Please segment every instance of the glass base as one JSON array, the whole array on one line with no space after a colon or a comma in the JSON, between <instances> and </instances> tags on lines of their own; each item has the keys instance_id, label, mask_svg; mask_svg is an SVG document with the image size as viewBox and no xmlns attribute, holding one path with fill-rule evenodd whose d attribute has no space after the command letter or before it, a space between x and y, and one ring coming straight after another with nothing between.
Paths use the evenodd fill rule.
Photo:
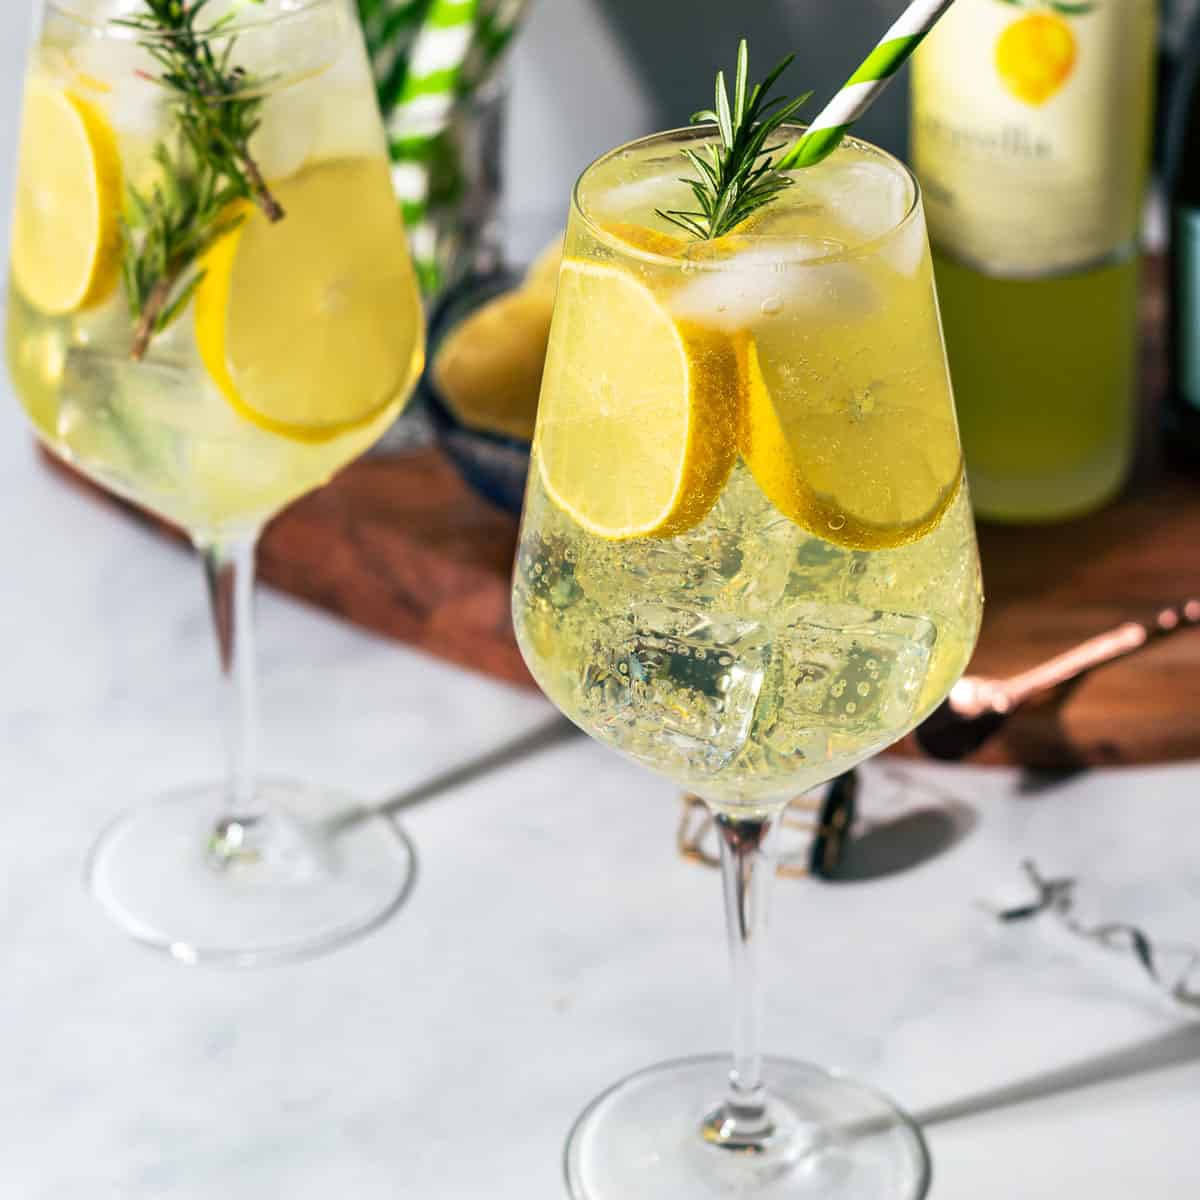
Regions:
<instances>
[{"instance_id":1,"label":"glass base","mask_svg":"<svg viewBox=\"0 0 1200 1200\"><path fill-rule=\"evenodd\" d=\"M648 1068L616 1084L586 1108L570 1134L564 1162L569 1193L576 1200L657 1200L726 1196L826 1200L919 1200L927 1194L931 1176L928 1155L921 1134L912 1121L879 1093L812 1065L772 1057L763 1061L772 1133L758 1145L722 1144L711 1139L713 1110L719 1109L730 1064L727 1056L711 1055L678 1060Z\"/></svg>"},{"instance_id":2,"label":"glass base","mask_svg":"<svg viewBox=\"0 0 1200 1200\"><path fill-rule=\"evenodd\" d=\"M257 788L264 816L248 822L220 821L225 792L219 784L189 789L137 808L114 821L94 847L87 866L87 885L110 917L131 936L188 964L206 962L246 965L305 957L333 948L381 924L405 901L415 877L416 857L410 841L394 822L345 797L292 782L264 781Z\"/></svg>"}]
</instances>

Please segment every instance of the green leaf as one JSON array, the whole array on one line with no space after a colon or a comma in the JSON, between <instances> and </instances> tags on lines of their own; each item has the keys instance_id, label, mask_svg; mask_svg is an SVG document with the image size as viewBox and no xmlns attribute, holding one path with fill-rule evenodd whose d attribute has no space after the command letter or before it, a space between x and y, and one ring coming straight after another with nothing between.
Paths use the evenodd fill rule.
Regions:
<instances>
[{"instance_id":1,"label":"green leaf","mask_svg":"<svg viewBox=\"0 0 1200 1200\"><path fill-rule=\"evenodd\" d=\"M778 63L762 82L749 88L748 46L744 38L739 42L732 105L723 70L716 73L714 107L693 113L692 124L711 122L717 126L719 138L700 149L685 147L682 152L695 171L697 177L684 179L695 197L699 211L658 210L661 217L700 239L719 238L790 185L793 179L779 171L769 156L781 147L766 146L772 133L795 114L812 93L790 99L782 96L772 97L769 92L793 60L791 54Z\"/></svg>"},{"instance_id":2,"label":"green leaf","mask_svg":"<svg viewBox=\"0 0 1200 1200\"><path fill-rule=\"evenodd\" d=\"M705 161L701 156L688 147L683 153L714 189L719 185L719 174L716 166Z\"/></svg>"},{"instance_id":3,"label":"green leaf","mask_svg":"<svg viewBox=\"0 0 1200 1200\"><path fill-rule=\"evenodd\" d=\"M733 120L734 126L741 127L745 118L748 65L748 42L743 38L739 43L736 72L735 87L735 102Z\"/></svg>"},{"instance_id":4,"label":"green leaf","mask_svg":"<svg viewBox=\"0 0 1200 1200\"><path fill-rule=\"evenodd\" d=\"M723 71L718 71L716 79L716 113L718 126L724 143L726 147L732 147L734 138L733 127Z\"/></svg>"},{"instance_id":5,"label":"green leaf","mask_svg":"<svg viewBox=\"0 0 1200 1200\"><path fill-rule=\"evenodd\" d=\"M261 122L261 87L271 76L253 76L234 62L234 36L215 49L210 35L233 29L239 14L234 9L205 24L209 0L143 0L144 11L116 22L136 32L138 42L160 69L154 81L169 94L170 108L178 136L174 144L160 143L153 153L160 170L158 180L148 192L127 187L122 278L134 322L156 330L164 329L186 306L201 276L196 264L206 248L236 224L227 217L229 205L239 199L258 203L272 220L278 218L277 206L249 153L249 141ZM146 347L136 343L132 353L139 358ZM161 305L160 311L147 311L150 304Z\"/></svg>"},{"instance_id":6,"label":"green leaf","mask_svg":"<svg viewBox=\"0 0 1200 1200\"><path fill-rule=\"evenodd\" d=\"M201 270L194 273L187 281L176 296L163 311L158 318L155 325L155 332L162 332L180 315L190 301L205 276L205 272Z\"/></svg>"}]
</instances>

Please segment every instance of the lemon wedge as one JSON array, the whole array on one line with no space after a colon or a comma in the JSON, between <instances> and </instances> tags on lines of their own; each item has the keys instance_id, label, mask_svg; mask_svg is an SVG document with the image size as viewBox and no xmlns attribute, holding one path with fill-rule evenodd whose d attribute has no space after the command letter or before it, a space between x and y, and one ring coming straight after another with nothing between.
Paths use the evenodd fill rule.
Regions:
<instances>
[{"instance_id":1,"label":"lemon wedge","mask_svg":"<svg viewBox=\"0 0 1200 1200\"><path fill-rule=\"evenodd\" d=\"M423 334L420 304L401 219L382 159L333 159L313 164L271 187L287 216L274 224L248 203L241 210L242 222L210 249L203 262L205 274L195 296L195 333L201 359L228 402L242 417L267 430L301 441L320 442L372 421L407 392L421 367Z\"/></svg>"},{"instance_id":2,"label":"lemon wedge","mask_svg":"<svg viewBox=\"0 0 1200 1200\"><path fill-rule=\"evenodd\" d=\"M16 286L32 305L46 314L61 315L96 306L110 296L119 279L121 166L114 132L96 106L66 91L35 79L27 90L22 120L12 238L11 263Z\"/></svg>"},{"instance_id":3,"label":"lemon wedge","mask_svg":"<svg viewBox=\"0 0 1200 1200\"><path fill-rule=\"evenodd\" d=\"M641 251L666 257L682 257L689 246L703 244L689 241L681 237L631 222L613 220L603 222L602 227L607 233L632 247Z\"/></svg>"},{"instance_id":4,"label":"lemon wedge","mask_svg":"<svg viewBox=\"0 0 1200 1200\"><path fill-rule=\"evenodd\" d=\"M833 398L815 392L790 397L787 406L776 403L765 380L754 341L744 346L746 393L739 436L740 452L762 491L785 516L825 540L848 548L870 550L892 548L916 540L935 526L957 494L962 478L961 449L947 396L945 416L868 390L852 396Z\"/></svg>"},{"instance_id":5,"label":"lemon wedge","mask_svg":"<svg viewBox=\"0 0 1200 1200\"><path fill-rule=\"evenodd\" d=\"M715 330L674 320L648 288L626 272L609 264L566 259L559 274L554 331L545 367L536 445L538 468L549 497L580 526L609 540L673 536L697 524L714 505L736 458L736 430L741 388L738 355L733 339Z\"/></svg>"},{"instance_id":6,"label":"lemon wedge","mask_svg":"<svg viewBox=\"0 0 1200 1200\"><path fill-rule=\"evenodd\" d=\"M434 358L432 374L439 393L462 424L481 431L528 441L533 437L540 388L549 337L555 292L526 285L524 289L503 295L482 306L452 332Z\"/></svg>"}]
</instances>

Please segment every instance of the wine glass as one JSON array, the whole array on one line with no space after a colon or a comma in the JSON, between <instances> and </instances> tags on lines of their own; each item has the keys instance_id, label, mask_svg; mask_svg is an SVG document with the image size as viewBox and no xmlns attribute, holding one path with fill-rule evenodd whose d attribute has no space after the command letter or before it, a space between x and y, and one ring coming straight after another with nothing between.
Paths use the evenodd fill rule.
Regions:
<instances>
[{"instance_id":1,"label":"wine glass","mask_svg":"<svg viewBox=\"0 0 1200 1200\"><path fill-rule=\"evenodd\" d=\"M702 128L659 134L614 150L585 170L573 195L545 372L514 586L514 618L523 655L546 694L586 732L706 800L719 833L735 1001L732 1060L722 1096L720 1060L702 1056L652 1067L615 1085L588 1108L572 1131L565 1158L569 1190L579 1200L719 1195L914 1198L928 1188L928 1156L913 1122L875 1091L807 1064L762 1056L761 1039L763 940L784 807L792 797L838 775L900 737L941 701L964 668L977 635L982 599L977 555L917 182L896 159L853 139L723 238L691 242L662 213L690 207L680 150L703 151L715 134Z\"/></svg>"},{"instance_id":2,"label":"wine glass","mask_svg":"<svg viewBox=\"0 0 1200 1200\"><path fill-rule=\"evenodd\" d=\"M368 448L396 418L423 363L423 325L415 278L390 180L385 140L356 14L348 0L103 4L87 0L48 0L40 11L25 84L7 311L7 359L15 389L42 444L93 480L186 530L204 561L229 711L225 783L194 788L128 813L107 830L89 859L88 883L109 914L133 936L189 962L212 958L242 963L311 953L381 921L402 900L412 875L412 849L392 823L319 788L257 777L256 699L251 620L255 543L264 522Z\"/></svg>"}]
</instances>

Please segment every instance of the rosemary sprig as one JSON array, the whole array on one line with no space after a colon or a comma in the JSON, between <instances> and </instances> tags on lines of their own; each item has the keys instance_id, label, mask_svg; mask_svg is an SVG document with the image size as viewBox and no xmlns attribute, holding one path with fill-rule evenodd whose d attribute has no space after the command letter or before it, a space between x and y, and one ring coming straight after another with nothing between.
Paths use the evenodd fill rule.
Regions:
<instances>
[{"instance_id":1,"label":"rosemary sprig","mask_svg":"<svg viewBox=\"0 0 1200 1200\"><path fill-rule=\"evenodd\" d=\"M699 178L684 178L696 198L698 210L657 210L659 215L701 240L720 238L794 182L777 169L771 156L783 143L767 146L767 139L809 99L811 92L787 101L782 97L769 98L771 89L795 57L789 54L748 94L748 50L745 38L739 44L732 105L730 101L723 70L716 73L715 108L694 113L690 123L715 123L721 139L700 152L687 148L682 151L698 172Z\"/></svg>"},{"instance_id":2,"label":"rosemary sprig","mask_svg":"<svg viewBox=\"0 0 1200 1200\"><path fill-rule=\"evenodd\" d=\"M181 139L174 151L161 142L153 154L160 168L160 177L148 193L129 186L127 209L123 218L124 248L122 275L134 331L130 356L141 361L153 336L168 327L185 307L203 278L204 272L195 267L204 254L220 237L238 227L244 214L232 207L244 192L198 162L190 144Z\"/></svg>"},{"instance_id":3,"label":"rosemary sprig","mask_svg":"<svg viewBox=\"0 0 1200 1200\"><path fill-rule=\"evenodd\" d=\"M204 251L239 222L229 207L239 200L254 202L273 223L285 214L265 182L247 146L260 123L262 99L254 90L263 83L230 62L236 38L228 37L219 51L213 41L237 17L233 11L202 28L197 22L211 0L143 0L147 11L115 22L139 33L139 45L158 62L162 72L148 77L171 93L173 114L179 137L174 144L163 141L154 152L162 175L147 194L129 186L128 211L124 221L123 277L135 330L130 352L135 361L143 358L150 340L180 313L203 278L197 264Z\"/></svg>"}]
</instances>

